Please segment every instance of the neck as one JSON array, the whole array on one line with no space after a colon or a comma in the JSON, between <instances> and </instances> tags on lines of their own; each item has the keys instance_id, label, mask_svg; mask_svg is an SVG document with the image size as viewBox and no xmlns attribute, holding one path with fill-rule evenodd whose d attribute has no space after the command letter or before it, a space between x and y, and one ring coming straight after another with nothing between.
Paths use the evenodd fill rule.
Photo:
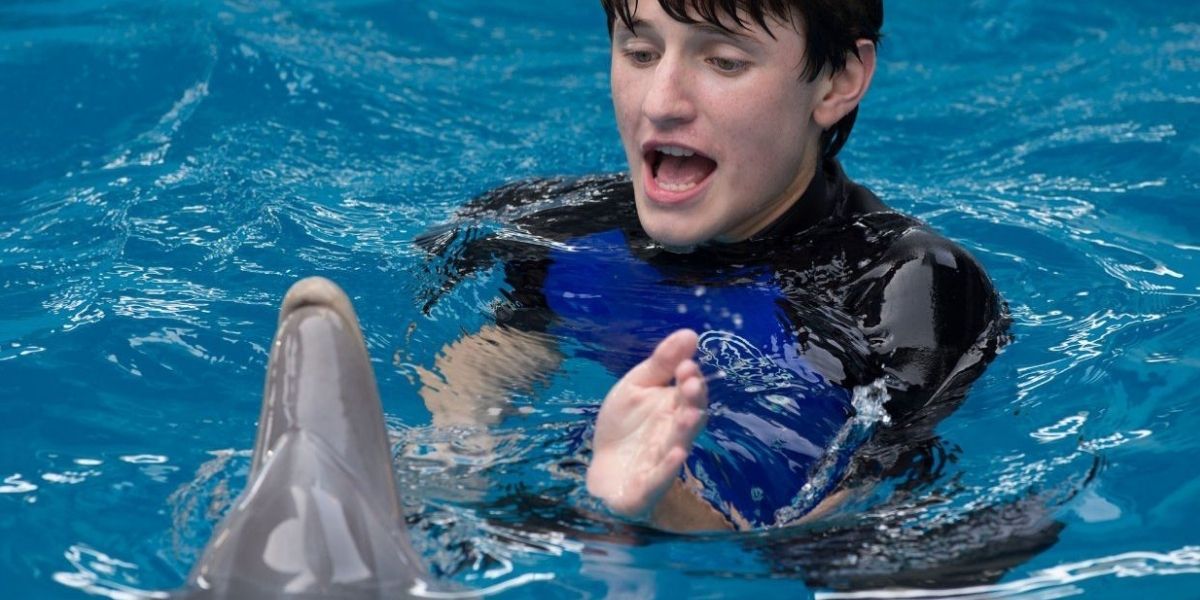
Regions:
<instances>
[{"instance_id":1,"label":"neck","mask_svg":"<svg viewBox=\"0 0 1200 600\"><path fill-rule=\"evenodd\" d=\"M772 211L769 219L752 233L741 238L736 241L759 239L783 235L806 228L827 217L833 209L833 203L830 197L826 179L830 174L838 172L839 168L835 159L822 159L807 169L802 175L796 178L796 183L788 189L788 200Z\"/></svg>"}]
</instances>

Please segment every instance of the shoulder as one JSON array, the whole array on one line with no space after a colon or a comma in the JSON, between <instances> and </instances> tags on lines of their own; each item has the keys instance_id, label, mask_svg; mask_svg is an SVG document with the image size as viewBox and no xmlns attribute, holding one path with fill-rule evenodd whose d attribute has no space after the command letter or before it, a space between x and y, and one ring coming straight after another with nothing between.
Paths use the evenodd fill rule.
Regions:
<instances>
[{"instance_id":1,"label":"shoulder","mask_svg":"<svg viewBox=\"0 0 1200 600\"><path fill-rule=\"evenodd\" d=\"M868 318L865 326L888 325L891 336L900 338L933 336L947 343L950 338L961 338L955 346L978 333L986 322L999 317L1000 301L991 281L982 266L966 249L925 226L912 221L913 225L906 228L893 238L872 266L854 280L850 296ZM920 326L931 331L917 331Z\"/></svg>"},{"instance_id":2,"label":"shoulder","mask_svg":"<svg viewBox=\"0 0 1200 600\"><path fill-rule=\"evenodd\" d=\"M938 233L919 220L895 210L885 204L869 189L849 179L839 167L836 173L836 194L841 198L840 207L841 221L860 232L864 245L873 247L862 258L874 267L864 278L878 277L883 272L945 272L954 273L965 282L980 279L988 281L984 270L972 255L958 244ZM910 281L914 285L923 285L921 281Z\"/></svg>"},{"instance_id":3,"label":"shoulder","mask_svg":"<svg viewBox=\"0 0 1200 600\"><path fill-rule=\"evenodd\" d=\"M428 310L445 294L465 278L499 264L503 267L506 280L514 287L510 299L516 304L536 306L552 243L616 227L620 223L637 222L630 181L623 174L528 179L506 184L483 193L463 205L447 221L429 228L414 239L416 246L425 251L429 261L426 268L437 275L425 293L424 310Z\"/></svg>"},{"instance_id":4,"label":"shoulder","mask_svg":"<svg viewBox=\"0 0 1200 600\"><path fill-rule=\"evenodd\" d=\"M897 233L878 256L851 284L847 300L858 319L872 352L895 389L910 391L910 400L922 405L961 368L963 360L975 356L976 362L985 363L1003 341L1007 322L1005 307L983 267L966 249L909 217L910 225Z\"/></svg>"},{"instance_id":5,"label":"shoulder","mask_svg":"<svg viewBox=\"0 0 1200 600\"><path fill-rule=\"evenodd\" d=\"M906 270L916 270L954 275L953 279L965 282L976 279L988 280L985 271L979 263L966 249L913 219L905 217L909 224L892 239L880 257L878 268L891 271Z\"/></svg>"},{"instance_id":6,"label":"shoulder","mask_svg":"<svg viewBox=\"0 0 1200 600\"><path fill-rule=\"evenodd\" d=\"M621 215L620 207L626 205L633 211L632 188L627 177L619 173L576 177L555 177L526 179L502 185L478 195L457 209L449 219L430 227L415 237L415 244L432 256L443 256L455 242L465 241L469 252L492 246L510 237L504 234L515 229L523 233L556 240L578 234L575 230L595 220L591 215Z\"/></svg>"},{"instance_id":7,"label":"shoulder","mask_svg":"<svg viewBox=\"0 0 1200 600\"><path fill-rule=\"evenodd\" d=\"M473 221L485 220L531 228L555 237L572 233L583 224L592 222L597 215L622 215L621 208L634 209L632 199L632 185L625 174L603 174L577 177L559 177L522 180L504 185L477 196L456 212L455 219Z\"/></svg>"}]
</instances>

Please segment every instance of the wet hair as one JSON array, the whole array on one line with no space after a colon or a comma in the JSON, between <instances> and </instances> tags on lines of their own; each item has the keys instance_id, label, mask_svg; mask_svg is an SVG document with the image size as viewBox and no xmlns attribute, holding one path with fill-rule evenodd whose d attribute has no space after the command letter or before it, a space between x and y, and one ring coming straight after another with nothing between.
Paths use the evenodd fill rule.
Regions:
<instances>
[{"instance_id":1,"label":"wet hair","mask_svg":"<svg viewBox=\"0 0 1200 600\"><path fill-rule=\"evenodd\" d=\"M657 0L667 15L681 23L694 24L704 22L728 31L756 24L774 38L767 20L769 16L783 22L795 22L802 26L806 44L802 76L814 82L827 67L835 73L845 68L847 53L858 55L856 41L866 39L878 44L883 21L882 0ZM824 157L833 158L846 143L857 117L858 106L823 134L821 141ZM632 29L633 19L639 0L600 0L607 16L608 29L611 37L617 18Z\"/></svg>"}]
</instances>

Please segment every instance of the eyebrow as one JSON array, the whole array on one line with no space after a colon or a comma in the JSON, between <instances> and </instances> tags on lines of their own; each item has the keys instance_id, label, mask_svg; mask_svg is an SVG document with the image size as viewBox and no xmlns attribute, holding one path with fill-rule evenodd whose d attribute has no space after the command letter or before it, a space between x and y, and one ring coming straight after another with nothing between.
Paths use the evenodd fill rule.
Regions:
<instances>
[{"instance_id":1,"label":"eyebrow","mask_svg":"<svg viewBox=\"0 0 1200 600\"><path fill-rule=\"evenodd\" d=\"M732 40L748 42L759 42L756 38L747 33L731 29L727 29L707 22L704 22L691 25L703 33L710 35L727 38Z\"/></svg>"},{"instance_id":2,"label":"eyebrow","mask_svg":"<svg viewBox=\"0 0 1200 600\"><path fill-rule=\"evenodd\" d=\"M724 38L733 41L756 43L761 43L758 39L747 33L725 28L704 21L687 25L698 30L704 34ZM648 26L644 20L639 19L635 19L628 25L618 19L621 26L620 29L636 36L638 35L638 28Z\"/></svg>"},{"instance_id":3,"label":"eyebrow","mask_svg":"<svg viewBox=\"0 0 1200 600\"><path fill-rule=\"evenodd\" d=\"M636 36L638 35L637 30L646 25L645 21L638 19L634 19L628 24L624 21L618 18L616 21L616 28L615 33L628 33Z\"/></svg>"}]
</instances>

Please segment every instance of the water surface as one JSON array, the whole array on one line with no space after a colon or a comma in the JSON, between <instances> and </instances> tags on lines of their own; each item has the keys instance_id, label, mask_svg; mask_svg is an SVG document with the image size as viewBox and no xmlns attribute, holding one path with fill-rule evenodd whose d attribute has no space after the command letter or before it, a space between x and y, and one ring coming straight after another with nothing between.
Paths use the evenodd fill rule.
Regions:
<instances>
[{"instance_id":1,"label":"water surface","mask_svg":"<svg viewBox=\"0 0 1200 600\"><path fill-rule=\"evenodd\" d=\"M889 4L879 73L844 158L847 170L898 209L914 214L968 248L982 261L1012 308L1014 341L975 385L964 406L941 424L935 480L867 499L828 530L861 532L813 542L822 530L692 538L660 536L579 517L578 465L562 464L564 431L583 422L612 379L592 363L576 359L495 430L495 452L475 452L461 441L456 465L427 460L422 449L454 440L455 432L432 430L414 379L444 344L483 322L500 274L480 272L425 311L421 300L437 280L413 239L485 189L526 177L614 172L624 167L607 92L607 42L601 9L591 3L527 2L503 8L480 0L450 2L182 0L167 2L66 0L6 3L0 10L0 369L5 395L0 417L0 587L15 597L127 596L177 587L246 474L270 338L281 294L298 277L320 273L344 285L358 308L397 445L397 465L414 512L413 535L437 573L454 582L508 596L744 596L758 592L813 593L823 597L874 597L881 586L946 587L940 597L1188 596L1200 583L1200 471L1196 468L1200 350L1200 7L1189 1L1145 6L1112 0L1077 7L993 0L951 4L920 0ZM988 584L936 561L963 549L1013 542L1013 531L1042 531ZM934 568L926 582L908 576Z\"/></svg>"}]
</instances>

